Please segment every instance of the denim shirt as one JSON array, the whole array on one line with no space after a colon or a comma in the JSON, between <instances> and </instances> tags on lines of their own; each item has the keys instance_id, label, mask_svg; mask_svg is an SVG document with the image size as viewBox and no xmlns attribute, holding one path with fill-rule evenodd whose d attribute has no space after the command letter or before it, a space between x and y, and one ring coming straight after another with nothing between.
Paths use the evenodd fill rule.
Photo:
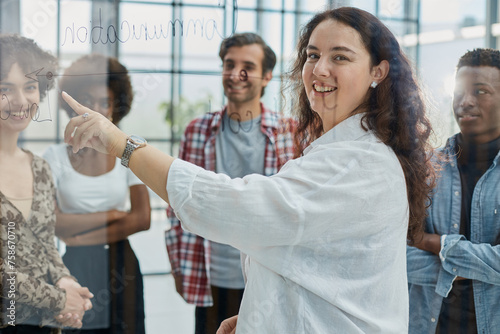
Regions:
<instances>
[{"instance_id":1,"label":"denim shirt","mask_svg":"<svg viewBox=\"0 0 500 334\"><path fill-rule=\"evenodd\" d=\"M432 205L428 210L425 231L441 235L441 248L439 256L413 247L407 246L407 265L410 301L410 333L435 333L443 300L452 289L453 281L458 277L473 279L474 298L478 333L498 333L500 325L500 245L493 246L500 232L500 179L499 152L490 167L477 183L474 189L471 207L471 234L470 241L460 234L461 196L461 181L454 149L457 135L453 135L448 141L442 152L445 158L433 196Z\"/></svg>"}]
</instances>

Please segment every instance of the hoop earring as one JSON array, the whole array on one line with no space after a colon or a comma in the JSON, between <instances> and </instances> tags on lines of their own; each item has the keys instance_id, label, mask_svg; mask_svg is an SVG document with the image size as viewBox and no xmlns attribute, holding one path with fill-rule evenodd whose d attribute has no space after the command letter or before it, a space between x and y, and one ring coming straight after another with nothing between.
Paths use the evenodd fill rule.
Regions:
<instances>
[{"instance_id":1,"label":"hoop earring","mask_svg":"<svg viewBox=\"0 0 500 334\"><path fill-rule=\"evenodd\" d=\"M370 86L372 88L376 88L378 85L378 83L374 81L373 81Z\"/></svg>"}]
</instances>

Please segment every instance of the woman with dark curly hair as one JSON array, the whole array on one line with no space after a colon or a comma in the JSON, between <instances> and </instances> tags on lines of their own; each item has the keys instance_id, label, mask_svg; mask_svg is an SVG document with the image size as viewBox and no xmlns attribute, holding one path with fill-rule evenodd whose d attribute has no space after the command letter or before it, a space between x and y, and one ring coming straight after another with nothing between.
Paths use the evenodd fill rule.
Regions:
<instances>
[{"instance_id":1,"label":"woman with dark curly hair","mask_svg":"<svg viewBox=\"0 0 500 334\"><path fill-rule=\"evenodd\" d=\"M57 68L57 59L49 53L41 49L33 40L16 35L0 35L0 209L1 213L0 228L0 288L1 292L0 317L0 333L50 333L59 332L58 327L67 326L80 327L84 311L91 307L91 294L87 288L82 288L64 265L54 242L54 230L56 221L54 204L55 188L47 162L29 151L18 146L19 135L30 123L38 117L40 102L54 85L47 73L55 73Z\"/></svg>"},{"instance_id":2,"label":"woman with dark curly hair","mask_svg":"<svg viewBox=\"0 0 500 334\"><path fill-rule=\"evenodd\" d=\"M144 333L144 315L143 282L139 264L127 238L134 233L149 229L150 223L150 207L148 190L133 173L122 167L116 158L99 152L91 148L86 148L74 154L66 143L50 146L44 155L52 168L57 192L57 214L56 235L64 241L67 247L63 260L74 276L94 293L94 309L84 316L82 329L78 331L68 330L67 333ZM127 69L116 59L97 54L82 56L66 69L60 81L60 88L73 94L85 105L97 111L116 125L130 112L133 97L132 88ZM76 115L63 100L62 106L71 118ZM130 211L126 208L130 199Z\"/></svg>"},{"instance_id":3,"label":"woman with dark curly hair","mask_svg":"<svg viewBox=\"0 0 500 334\"><path fill-rule=\"evenodd\" d=\"M134 95L130 79L127 68L123 65L115 58L106 56L99 54L90 54L82 57L72 63L65 71L59 82L60 89L64 90L73 96L77 96L83 104L91 108L94 107L94 103L98 103L100 107L110 111L108 118L116 125L130 112ZM61 99L61 106L67 113L70 118L76 115L69 105L65 101ZM99 100L94 101L92 91L98 91L100 96L104 96Z\"/></svg>"},{"instance_id":4,"label":"woman with dark curly hair","mask_svg":"<svg viewBox=\"0 0 500 334\"><path fill-rule=\"evenodd\" d=\"M298 58L292 76L297 88L300 125L296 143L302 155L290 161L274 176L249 175L241 179L232 179L200 168L162 153L146 143L128 137L99 114L81 105L64 92L63 97L80 116L73 118L66 129L65 138L75 152L85 147L92 147L122 158L141 179L170 204L186 229L208 239L230 244L246 254L244 269L247 280L239 315L223 322L219 333L404 333L408 331L408 297L406 267L406 244L417 237L423 221L428 193L433 183L432 170L426 151L431 130L419 90L409 65L394 36L376 17L360 9L345 7L317 14L304 28L298 46Z\"/></svg>"}]
</instances>

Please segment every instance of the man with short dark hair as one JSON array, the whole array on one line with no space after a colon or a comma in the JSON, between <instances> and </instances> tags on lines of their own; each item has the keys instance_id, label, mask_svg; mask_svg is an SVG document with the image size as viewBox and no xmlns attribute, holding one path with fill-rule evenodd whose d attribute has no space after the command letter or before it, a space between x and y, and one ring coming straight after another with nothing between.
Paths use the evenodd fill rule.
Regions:
<instances>
[{"instance_id":1,"label":"man with short dark hair","mask_svg":"<svg viewBox=\"0 0 500 334\"><path fill-rule=\"evenodd\" d=\"M179 157L211 171L225 174L232 178L243 177L249 174L256 173L268 176L276 173L293 155L293 136L294 122L267 108L259 101L272 77L272 72L276 62L276 57L273 51L258 35L252 33L234 34L222 42L219 54L223 64L222 83L228 104L221 111L208 113L195 119L187 126L180 145ZM166 232L166 243L177 291L188 302L196 305L196 334L207 333L215 333L222 321L238 313L245 283L243 276L239 251L231 246L206 240L183 230L173 211L169 209L167 213L172 225L171 229Z\"/></svg>"},{"instance_id":2,"label":"man with short dark hair","mask_svg":"<svg viewBox=\"0 0 500 334\"><path fill-rule=\"evenodd\" d=\"M420 334L425 333L498 333L500 324L500 160L500 51L491 49L478 49L468 52L460 58L457 68L453 101L454 114L461 132L449 138L445 146L440 152L440 177L429 208L425 232L422 240L412 247L408 247L407 257L410 300L410 333Z\"/></svg>"}]
</instances>

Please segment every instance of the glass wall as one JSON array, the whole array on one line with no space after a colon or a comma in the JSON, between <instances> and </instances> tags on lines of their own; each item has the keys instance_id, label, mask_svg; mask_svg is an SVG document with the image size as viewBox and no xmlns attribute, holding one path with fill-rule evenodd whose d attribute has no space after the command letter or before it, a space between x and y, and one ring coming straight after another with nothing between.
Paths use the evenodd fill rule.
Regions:
<instances>
[{"instance_id":1,"label":"glass wall","mask_svg":"<svg viewBox=\"0 0 500 334\"><path fill-rule=\"evenodd\" d=\"M176 156L180 139L186 125L194 117L208 111L218 110L226 103L221 82L221 61L218 56L219 46L222 40L233 33L251 31L259 33L277 54L278 62L263 100L264 104L290 115L292 106L285 104L284 86L301 26L316 12L325 8L347 5L362 8L378 16L393 32L415 67L426 97L436 133L436 146L443 145L446 138L457 130L451 109L455 65L462 53L477 47L496 47L496 39L500 32L500 25L497 21L497 1L477 0L264 0L114 0L1 0L0 29L1 33L14 32L33 39L43 48L49 50L59 58L60 67L57 73L50 73L41 67L35 74L49 77L57 82L70 64L83 55L95 52L115 56L129 69L134 91L132 111L120 124L125 133L142 135L151 143L162 150ZM57 88L50 92L40 107L39 117L21 136L22 145L40 155L52 144L61 142L68 117L59 107L60 92ZM166 204L151 192L153 212L152 231L137 237L136 247L144 274L170 273L162 231L169 227L165 217Z\"/></svg>"},{"instance_id":2,"label":"glass wall","mask_svg":"<svg viewBox=\"0 0 500 334\"><path fill-rule=\"evenodd\" d=\"M67 1L45 0L20 0L19 5L20 34L34 39L43 47L50 50L59 57L61 68L55 79L59 78L70 63L82 55L93 52L116 55L131 73L135 94L133 112L121 123L125 132L146 134L148 140L157 144L162 149L173 154L177 152L176 145L187 121L199 113L218 109L225 103L220 78L221 62L218 56L218 50L221 40L234 32L255 31L262 35L278 56L278 63L274 72L274 78L264 98L264 103L284 112L282 99L283 77L289 68L300 26L309 19L314 12L330 6L353 5L376 13L400 36L417 29L415 2L405 1L332 1L322 0L308 1L276 0L263 2L254 0L226 1L217 0L197 1L99 1L81 0ZM52 121L28 128L24 136L27 145L34 145L43 149L43 142L59 141L67 119L59 110L56 92L52 92L43 111L47 119ZM409 54L416 54L414 45L408 48Z\"/></svg>"},{"instance_id":3,"label":"glass wall","mask_svg":"<svg viewBox=\"0 0 500 334\"><path fill-rule=\"evenodd\" d=\"M438 138L437 145L443 145L446 138L452 133L458 132L458 128L452 114L451 103L453 88L455 67L459 59L466 51L485 46L485 24L487 0L471 1L440 1L422 0L420 6L420 32L419 36L420 52L419 73L430 108L434 127Z\"/></svg>"},{"instance_id":4,"label":"glass wall","mask_svg":"<svg viewBox=\"0 0 500 334\"><path fill-rule=\"evenodd\" d=\"M455 62L468 49L485 46L487 1L377 0L330 1L326 0L274 0L270 1L248 0L131 1L83 0L30 0L12 1L2 0L1 28L3 32L17 32L36 41L39 45L57 55L60 61L60 70L53 74L53 81L60 79L65 68L82 55L95 52L116 56L130 70L135 96L132 111L121 123L122 129L128 133L142 134L150 142L164 151L176 155L180 138L187 122L197 115L212 110L220 109L225 103L221 82L221 62L218 56L219 45L223 38L236 32L251 31L260 33L277 54L278 62L263 101L274 109L290 114L290 108L283 100L283 85L293 57L295 45L300 28L315 12L324 8L345 5L355 6L369 11L380 17L400 40L402 46L415 66L428 100L437 135L437 144L441 146L445 137L457 130L451 114L450 105ZM68 116L59 108L58 91L52 90L40 108L40 118L22 134L23 145L40 155L49 144L60 142ZM163 220L165 204L152 195L158 219ZM150 269L153 272L169 271L164 265ZM492 34L499 35L498 23L493 22ZM41 69L38 75L49 75Z\"/></svg>"},{"instance_id":5,"label":"glass wall","mask_svg":"<svg viewBox=\"0 0 500 334\"><path fill-rule=\"evenodd\" d=\"M274 0L270 1L246 0L133 1L81 0L64 1L56 0L32 0L8 1L2 0L2 31L17 32L36 41L42 47L49 50L59 58L60 70L52 76L56 83L70 64L83 55L94 52L116 56L129 70L135 95L131 113L119 124L125 132L141 134L151 143L167 153L177 155L179 141L185 126L196 115L221 108L225 103L221 80L221 61L217 55L222 39L234 33L248 31L258 32L277 54L278 62L263 100L266 105L289 114L291 106L284 103L284 86L300 28L316 11L329 7L344 5L356 6L378 14L399 37L417 30L417 2L368 0L361 1L295 0ZM51 91L41 106L39 119L22 134L23 145L41 155L50 144L62 142L64 128L68 120L66 113L60 109L58 97L60 92L56 89ZM164 212L166 204L151 193L155 222L167 228ZM163 257L159 260L145 260L144 267L146 272L154 273L169 272L168 263ZM415 45L408 45L407 52L414 58L417 54ZM41 68L38 75L48 75Z\"/></svg>"}]
</instances>

